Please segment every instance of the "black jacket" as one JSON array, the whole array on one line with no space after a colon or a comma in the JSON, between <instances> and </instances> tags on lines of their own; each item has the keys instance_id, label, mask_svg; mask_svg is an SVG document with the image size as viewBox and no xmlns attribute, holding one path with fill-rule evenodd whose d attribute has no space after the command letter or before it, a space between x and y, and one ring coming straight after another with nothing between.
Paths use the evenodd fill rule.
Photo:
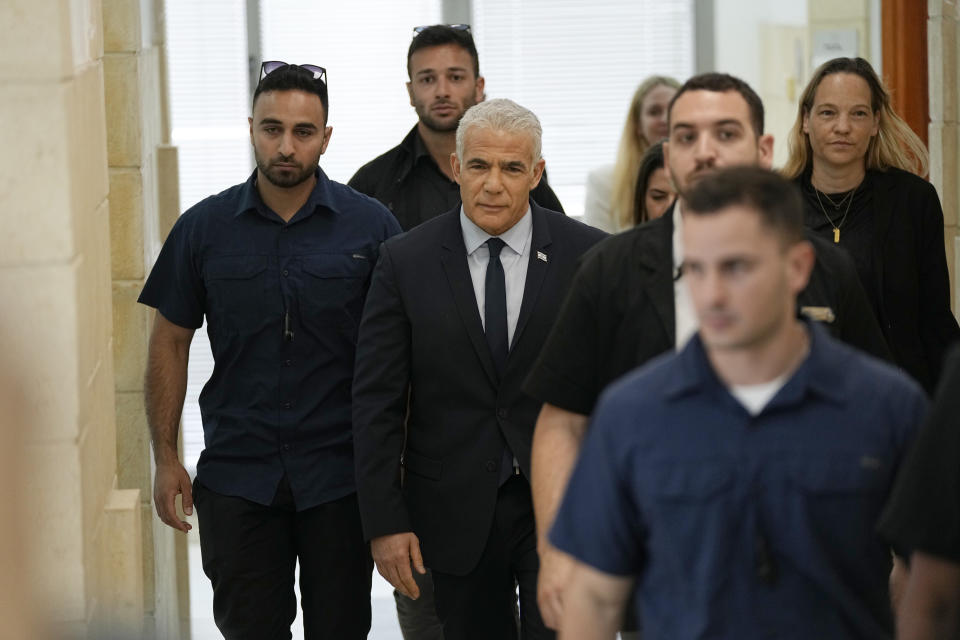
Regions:
<instances>
[{"instance_id":1,"label":"black jacket","mask_svg":"<svg viewBox=\"0 0 960 640\"><path fill-rule=\"evenodd\" d=\"M875 237L879 240L874 247L873 263L879 266L875 276L879 281L864 284L879 292L880 299L878 320L895 362L918 381L930 394L938 381L945 354L951 344L960 340L960 329L950 307L950 286L944 246L944 223L941 205L935 189L930 183L908 172L892 168L882 172L871 170L875 223Z\"/></svg>"},{"instance_id":2,"label":"black jacket","mask_svg":"<svg viewBox=\"0 0 960 640\"><path fill-rule=\"evenodd\" d=\"M403 230L409 230L421 223L445 212L460 202L459 191L456 184L450 181L439 169L420 138L416 125L400 144L360 168L347 184L358 191L378 200L394 213ZM542 179L530 194L533 201L546 209L563 212L562 206L547 182L547 175L545 170ZM415 169L436 172L430 178L431 185L416 179ZM441 207L429 206L439 200L443 202ZM427 163L419 168L419 163Z\"/></svg>"},{"instance_id":3,"label":"black jacket","mask_svg":"<svg viewBox=\"0 0 960 640\"><path fill-rule=\"evenodd\" d=\"M603 388L618 377L675 347L675 311L672 242L674 210L672 206L662 217L603 240L585 254L553 330L536 365L525 383L525 390L536 398L572 412L589 416ZM825 324L833 336L878 357L890 360L890 355L849 256L819 238L811 238L817 253L817 259L807 287L798 296L798 310Z\"/></svg>"},{"instance_id":4,"label":"black jacket","mask_svg":"<svg viewBox=\"0 0 960 640\"><path fill-rule=\"evenodd\" d=\"M583 252L604 236L603 232L532 204L532 242L521 308L505 372L498 377L484 334L467 260L458 208L385 242L373 275L360 328L353 391L354 447L359 504L366 539L413 530L419 538L426 565L444 573L464 575L475 567L487 542L497 499L503 439L507 441L524 475L529 479L532 436L541 403L521 391L521 383L541 350ZM401 489L401 455L406 474Z\"/></svg>"}]
</instances>

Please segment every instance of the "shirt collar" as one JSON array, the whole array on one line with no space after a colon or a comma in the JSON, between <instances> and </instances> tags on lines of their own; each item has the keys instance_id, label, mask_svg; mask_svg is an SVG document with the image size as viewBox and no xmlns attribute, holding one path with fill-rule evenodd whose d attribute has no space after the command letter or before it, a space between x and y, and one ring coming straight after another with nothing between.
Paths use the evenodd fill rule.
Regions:
<instances>
[{"instance_id":1,"label":"shirt collar","mask_svg":"<svg viewBox=\"0 0 960 640\"><path fill-rule=\"evenodd\" d=\"M422 138L419 134L419 130L416 124L412 132L412 141L411 152L412 161L411 166L424 157L429 158L432 162L432 158Z\"/></svg>"},{"instance_id":2,"label":"shirt collar","mask_svg":"<svg viewBox=\"0 0 960 640\"><path fill-rule=\"evenodd\" d=\"M429 152L419 133L418 125L414 125L412 129L402 141L400 147L406 151L403 165L397 179L398 182L402 182L410 173L419 161L424 158L435 166L436 164Z\"/></svg>"},{"instance_id":3,"label":"shirt collar","mask_svg":"<svg viewBox=\"0 0 960 640\"><path fill-rule=\"evenodd\" d=\"M527 210L517 223L499 236L509 248L519 255L523 255L532 235L532 221L531 210L528 203ZM463 206L460 206L460 222L467 255L471 255L490 238L494 237L482 229L466 216Z\"/></svg>"},{"instance_id":4,"label":"shirt collar","mask_svg":"<svg viewBox=\"0 0 960 640\"><path fill-rule=\"evenodd\" d=\"M304 216L313 214L318 206L323 206L335 212L339 211L330 190L330 180L319 166L315 173L317 181L308 199L300 211L304 212ZM256 211L266 215L270 210L263 201L256 186L257 178L257 170L255 169L242 187L238 207L233 216L238 216L249 211Z\"/></svg>"},{"instance_id":5,"label":"shirt collar","mask_svg":"<svg viewBox=\"0 0 960 640\"><path fill-rule=\"evenodd\" d=\"M810 339L809 353L768 407L796 404L803 401L809 391L839 405L845 404L848 400L845 394L845 380L840 367L835 366L838 360L846 357L839 352L844 348L829 336L826 330L814 321L801 317L800 321L804 323ZM678 355L679 367L674 369L666 388L666 396L677 399L687 395L725 387L710 364L698 330Z\"/></svg>"}]
</instances>

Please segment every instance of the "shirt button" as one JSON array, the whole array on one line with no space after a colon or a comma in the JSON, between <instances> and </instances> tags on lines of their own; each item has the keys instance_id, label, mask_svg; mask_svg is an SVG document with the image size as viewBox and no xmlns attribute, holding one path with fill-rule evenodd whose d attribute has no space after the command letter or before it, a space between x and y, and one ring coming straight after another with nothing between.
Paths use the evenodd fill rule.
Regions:
<instances>
[{"instance_id":1,"label":"shirt button","mask_svg":"<svg viewBox=\"0 0 960 640\"><path fill-rule=\"evenodd\" d=\"M497 462L492 459L488 459L485 464L485 469L489 472L493 472L497 470Z\"/></svg>"},{"instance_id":2,"label":"shirt button","mask_svg":"<svg viewBox=\"0 0 960 640\"><path fill-rule=\"evenodd\" d=\"M289 451L290 449L290 445L288 444L284 444L282 448L283 448L284 451Z\"/></svg>"},{"instance_id":3,"label":"shirt button","mask_svg":"<svg viewBox=\"0 0 960 640\"><path fill-rule=\"evenodd\" d=\"M289 271L286 269L285 268L282 272L282 275L285 277L289 276Z\"/></svg>"},{"instance_id":4,"label":"shirt button","mask_svg":"<svg viewBox=\"0 0 960 640\"><path fill-rule=\"evenodd\" d=\"M282 408L285 409L289 409L292 407L292 403L288 401L282 404Z\"/></svg>"},{"instance_id":5,"label":"shirt button","mask_svg":"<svg viewBox=\"0 0 960 640\"><path fill-rule=\"evenodd\" d=\"M285 367L289 367L292 365L292 361L291 359L287 359L283 361L283 366Z\"/></svg>"},{"instance_id":6,"label":"shirt button","mask_svg":"<svg viewBox=\"0 0 960 640\"><path fill-rule=\"evenodd\" d=\"M498 408L497 410L497 414L498 418L505 419L506 419L508 414L508 410L505 408Z\"/></svg>"}]
</instances>

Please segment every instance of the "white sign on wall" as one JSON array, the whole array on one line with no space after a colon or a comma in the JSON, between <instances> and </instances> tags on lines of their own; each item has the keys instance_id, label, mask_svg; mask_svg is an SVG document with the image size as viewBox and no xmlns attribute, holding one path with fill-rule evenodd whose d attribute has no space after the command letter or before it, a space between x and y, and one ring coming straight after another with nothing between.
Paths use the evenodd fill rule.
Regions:
<instances>
[{"instance_id":1,"label":"white sign on wall","mask_svg":"<svg viewBox=\"0 0 960 640\"><path fill-rule=\"evenodd\" d=\"M855 57L859 55L858 42L858 33L856 29L814 29L813 34L811 56L812 69L816 69L825 62L838 57Z\"/></svg>"}]
</instances>

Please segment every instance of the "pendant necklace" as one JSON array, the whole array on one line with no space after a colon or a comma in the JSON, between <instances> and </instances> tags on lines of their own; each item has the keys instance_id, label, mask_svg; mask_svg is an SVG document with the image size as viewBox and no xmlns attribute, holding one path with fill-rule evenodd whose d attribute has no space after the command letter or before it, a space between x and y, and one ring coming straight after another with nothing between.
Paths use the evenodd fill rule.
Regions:
<instances>
[{"instance_id":1,"label":"pendant necklace","mask_svg":"<svg viewBox=\"0 0 960 640\"><path fill-rule=\"evenodd\" d=\"M842 198L840 198L839 202L835 202L827 193L821 193L822 197L827 200L830 205L838 212L847 200L852 197L856 189L848 191Z\"/></svg>"},{"instance_id":2,"label":"pendant necklace","mask_svg":"<svg viewBox=\"0 0 960 640\"><path fill-rule=\"evenodd\" d=\"M834 202L824 192L824 196L839 212L839 208L843 203L847 199L847 205L844 213L838 224L835 224L826 211L820 199L820 193L818 189L814 187L815 194L820 208L823 214L833 229L833 243L838 244L840 240L840 229L845 221L849 212L855 192L859 189L859 185L851 191L848 195L841 199L839 203Z\"/></svg>"}]
</instances>

